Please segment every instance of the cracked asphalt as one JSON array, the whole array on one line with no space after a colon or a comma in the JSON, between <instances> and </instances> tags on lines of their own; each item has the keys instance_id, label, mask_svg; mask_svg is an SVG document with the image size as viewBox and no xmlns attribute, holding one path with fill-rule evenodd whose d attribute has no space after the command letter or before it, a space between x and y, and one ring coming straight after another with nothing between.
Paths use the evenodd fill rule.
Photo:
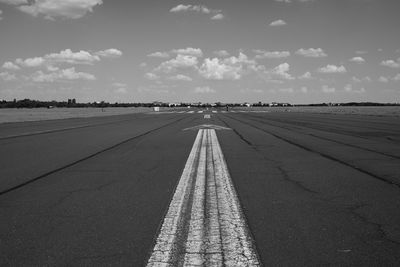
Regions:
<instances>
[{"instance_id":1,"label":"cracked asphalt","mask_svg":"<svg viewBox=\"0 0 400 267\"><path fill-rule=\"evenodd\" d=\"M281 112L261 113L213 113L207 111L200 113L141 114L35 122L0 124L0 266L144 266L147 261L197 133L181 130L201 124L214 124L231 128L233 131L217 131L218 138L260 259L265 266L398 266L400 262L400 122L397 117L388 117ZM204 119L204 114L210 113L212 119Z\"/></svg>"}]
</instances>

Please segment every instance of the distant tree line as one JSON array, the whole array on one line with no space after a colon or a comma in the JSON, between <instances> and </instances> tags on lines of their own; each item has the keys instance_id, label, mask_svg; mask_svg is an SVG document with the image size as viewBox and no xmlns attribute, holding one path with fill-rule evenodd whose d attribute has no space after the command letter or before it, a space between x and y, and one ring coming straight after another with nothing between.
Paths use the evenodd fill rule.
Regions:
<instances>
[{"instance_id":1,"label":"distant tree line","mask_svg":"<svg viewBox=\"0 0 400 267\"><path fill-rule=\"evenodd\" d=\"M18 100L14 99L13 101L8 101L4 100L0 101L0 108L56 108L54 107L61 108L71 108L94 107L98 108L115 107L150 107L154 106L153 103L111 103L103 101L99 102L77 103L75 99L69 99L66 101L44 101L32 100L28 99Z\"/></svg>"},{"instance_id":2,"label":"distant tree line","mask_svg":"<svg viewBox=\"0 0 400 267\"><path fill-rule=\"evenodd\" d=\"M18 100L14 99L13 101L8 101L4 100L0 101L0 108L72 108L94 107L96 108L117 107L152 107L156 106L163 107L187 107L191 106L196 107L223 107L228 106L232 107L245 106L254 106L263 107L267 106L272 107L307 106L316 106L320 107L327 106L400 106L400 103L386 103L364 102L334 103L323 103L311 104L293 105L289 103L279 103L275 102L269 103L264 103L260 102L251 104L245 103L225 103L217 102L212 104L199 102L195 103L167 103L157 101L149 103L111 103L103 101L99 102L78 103L75 99L69 99L66 101L41 101L28 99Z\"/></svg>"}]
</instances>

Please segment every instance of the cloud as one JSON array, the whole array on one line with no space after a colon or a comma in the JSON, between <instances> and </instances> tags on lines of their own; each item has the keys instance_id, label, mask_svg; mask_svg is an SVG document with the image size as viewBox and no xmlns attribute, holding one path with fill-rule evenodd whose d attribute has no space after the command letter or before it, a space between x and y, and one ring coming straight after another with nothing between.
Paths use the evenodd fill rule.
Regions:
<instances>
[{"instance_id":1,"label":"cloud","mask_svg":"<svg viewBox=\"0 0 400 267\"><path fill-rule=\"evenodd\" d=\"M2 12L4 11L0 10L0 20L2 20L3 19L1 15L4 13Z\"/></svg>"},{"instance_id":2,"label":"cloud","mask_svg":"<svg viewBox=\"0 0 400 267\"><path fill-rule=\"evenodd\" d=\"M177 75L173 76L172 76L168 78L169 80L176 81L192 81L192 78L188 76L180 74Z\"/></svg>"},{"instance_id":3,"label":"cloud","mask_svg":"<svg viewBox=\"0 0 400 267\"><path fill-rule=\"evenodd\" d=\"M221 13L219 13L211 17L211 20L221 20L225 18L223 14Z\"/></svg>"},{"instance_id":4,"label":"cloud","mask_svg":"<svg viewBox=\"0 0 400 267\"><path fill-rule=\"evenodd\" d=\"M400 68L400 63L397 62L393 60L384 60L386 61L382 61L380 65L392 68Z\"/></svg>"},{"instance_id":5,"label":"cloud","mask_svg":"<svg viewBox=\"0 0 400 267\"><path fill-rule=\"evenodd\" d=\"M35 17L42 15L47 19L53 20L57 18L78 19L84 16L89 12L93 12L93 8L98 5L100 5L104 2L101 0L47 0L25 1L18 0L14 1L6 0L1 1L9 4L16 5L19 10L23 12L31 15Z\"/></svg>"},{"instance_id":6,"label":"cloud","mask_svg":"<svg viewBox=\"0 0 400 267\"><path fill-rule=\"evenodd\" d=\"M400 81L400 73L398 74L394 77L393 78L394 81Z\"/></svg>"},{"instance_id":7,"label":"cloud","mask_svg":"<svg viewBox=\"0 0 400 267\"><path fill-rule=\"evenodd\" d=\"M212 80L239 80L245 74L249 72L257 69L257 63L253 60L249 60L246 54L240 53L238 57L233 56L228 58L223 59L215 58L206 58L203 63L199 70L200 75L207 79Z\"/></svg>"},{"instance_id":8,"label":"cloud","mask_svg":"<svg viewBox=\"0 0 400 267\"><path fill-rule=\"evenodd\" d=\"M221 20L225 17L224 16L221 12L221 10L211 9L203 5L188 5L180 4L170 9L170 12L173 13L192 12L204 14L212 14L214 15L210 18L213 20Z\"/></svg>"},{"instance_id":9,"label":"cloud","mask_svg":"<svg viewBox=\"0 0 400 267\"><path fill-rule=\"evenodd\" d=\"M274 0L275 2L286 3L291 3L295 2L304 3L312 2L315 0Z\"/></svg>"},{"instance_id":10,"label":"cloud","mask_svg":"<svg viewBox=\"0 0 400 267\"><path fill-rule=\"evenodd\" d=\"M194 92L198 94L206 94L215 93L217 92L213 89L207 86L203 87L196 87Z\"/></svg>"},{"instance_id":11,"label":"cloud","mask_svg":"<svg viewBox=\"0 0 400 267\"><path fill-rule=\"evenodd\" d=\"M280 19L278 20L276 20L270 23L269 26L283 26L288 24L284 21L285 20Z\"/></svg>"},{"instance_id":12,"label":"cloud","mask_svg":"<svg viewBox=\"0 0 400 267\"><path fill-rule=\"evenodd\" d=\"M175 58L161 63L155 70L156 71L160 71L165 73L169 73L174 72L178 69L181 68L193 68L197 69L198 61L197 57L188 55L184 55L178 54Z\"/></svg>"},{"instance_id":13,"label":"cloud","mask_svg":"<svg viewBox=\"0 0 400 267\"><path fill-rule=\"evenodd\" d=\"M384 83L388 83L389 82L389 78L382 76L380 76L378 80L380 82Z\"/></svg>"},{"instance_id":14,"label":"cloud","mask_svg":"<svg viewBox=\"0 0 400 267\"><path fill-rule=\"evenodd\" d=\"M345 67L344 66L328 65L324 67L318 69L318 72L323 73L346 73L347 71Z\"/></svg>"},{"instance_id":15,"label":"cloud","mask_svg":"<svg viewBox=\"0 0 400 267\"><path fill-rule=\"evenodd\" d=\"M20 68L20 67L12 62L5 62L2 67L2 68L10 70L19 70Z\"/></svg>"},{"instance_id":16,"label":"cloud","mask_svg":"<svg viewBox=\"0 0 400 267\"><path fill-rule=\"evenodd\" d=\"M159 76L153 73L149 73L151 72L145 74L145 78L149 80L154 80L152 81L157 80L159 79Z\"/></svg>"},{"instance_id":17,"label":"cloud","mask_svg":"<svg viewBox=\"0 0 400 267\"><path fill-rule=\"evenodd\" d=\"M29 4L29 1L27 0L0 0L0 3L3 3L11 5L18 5Z\"/></svg>"},{"instance_id":18,"label":"cloud","mask_svg":"<svg viewBox=\"0 0 400 267\"><path fill-rule=\"evenodd\" d=\"M16 78L15 74L11 74L7 72L1 72L0 74L0 78L4 80L5 81L11 81L16 80Z\"/></svg>"},{"instance_id":19,"label":"cloud","mask_svg":"<svg viewBox=\"0 0 400 267\"><path fill-rule=\"evenodd\" d=\"M324 49L318 48L311 48L307 49L301 48L295 52L296 55L300 55L300 56L316 58L327 57L327 54L322 50Z\"/></svg>"},{"instance_id":20,"label":"cloud","mask_svg":"<svg viewBox=\"0 0 400 267\"><path fill-rule=\"evenodd\" d=\"M106 58L116 58L121 57L123 53L120 50L113 48L110 49L102 50L95 53L95 55Z\"/></svg>"},{"instance_id":21,"label":"cloud","mask_svg":"<svg viewBox=\"0 0 400 267\"><path fill-rule=\"evenodd\" d=\"M268 58L268 59L277 58L286 58L290 56L290 52L288 51L270 51L258 50L254 50L255 54L256 52L257 54L255 58L259 59L263 59Z\"/></svg>"},{"instance_id":22,"label":"cloud","mask_svg":"<svg viewBox=\"0 0 400 267\"><path fill-rule=\"evenodd\" d=\"M187 47L189 48L181 49L175 49L171 51L173 53L183 55L188 55L196 57L202 57L203 55L203 53L201 49L197 48Z\"/></svg>"},{"instance_id":23,"label":"cloud","mask_svg":"<svg viewBox=\"0 0 400 267\"><path fill-rule=\"evenodd\" d=\"M19 58L15 60L15 63L7 62L3 64L3 68L14 68L27 67L29 68L46 66L51 68L55 64L79 64L92 65L97 62L101 61L101 58L115 58L121 56L122 52L116 49L109 49L96 52L92 54L92 53L82 50L78 52L74 52L70 49L66 49L58 53L51 53L40 57L36 57L24 59Z\"/></svg>"},{"instance_id":24,"label":"cloud","mask_svg":"<svg viewBox=\"0 0 400 267\"><path fill-rule=\"evenodd\" d=\"M60 70L59 70L55 72L47 73L42 72L44 71L38 71L34 73L31 77L32 82L42 82L40 83L47 82L51 83L53 82L57 82L65 80L85 80L89 81L96 80L95 76L91 74L82 72L76 72L74 67L66 69Z\"/></svg>"},{"instance_id":25,"label":"cloud","mask_svg":"<svg viewBox=\"0 0 400 267\"><path fill-rule=\"evenodd\" d=\"M214 54L220 57L228 57L230 54L225 50L220 50L218 51L214 51Z\"/></svg>"},{"instance_id":26,"label":"cloud","mask_svg":"<svg viewBox=\"0 0 400 267\"><path fill-rule=\"evenodd\" d=\"M242 66L239 64L231 64L227 63L222 60L215 58L211 59L207 58L204 61L199 71L202 76L207 79L212 80L238 80L241 78Z\"/></svg>"},{"instance_id":27,"label":"cloud","mask_svg":"<svg viewBox=\"0 0 400 267\"><path fill-rule=\"evenodd\" d=\"M332 87L330 87L327 85L323 85L322 88L322 92L327 93L335 93L336 89Z\"/></svg>"},{"instance_id":28,"label":"cloud","mask_svg":"<svg viewBox=\"0 0 400 267\"><path fill-rule=\"evenodd\" d=\"M361 57L354 57L352 58L348 61L358 63L360 64L365 63L365 59Z\"/></svg>"},{"instance_id":29,"label":"cloud","mask_svg":"<svg viewBox=\"0 0 400 267\"><path fill-rule=\"evenodd\" d=\"M149 53L148 57L163 58L169 58L169 54L166 52L155 52L150 54Z\"/></svg>"},{"instance_id":30,"label":"cloud","mask_svg":"<svg viewBox=\"0 0 400 267\"><path fill-rule=\"evenodd\" d=\"M176 6L171 9L170 8L170 12L176 13L181 12L187 12L189 11L202 13L206 14L210 14L211 12L211 10L205 6L201 5L185 5L181 4L177 6Z\"/></svg>"},{"instance_id":31,"label":"cloud","mask_svg":"<svg viewBox=\"0 0 400 267\"><path fill-rule=\"evenodd\" d=\"M303 80L309 80L313 79L313 78L310 72L307 72L302 75L298 77L298 79Z\"/></svg>"},{"instance_id":32,"label":"cloud","mask_svg":"<svg viewBox=\"0 0 400 267\"><path fill-rule=\"evenodd\" d=\"M281 79L290 80L296 79L295 78L291 76L288 72L290 70L290 66L288 63L284 63L279 65L270 71L268 73L273 75Z\"/></svg>"},{"instance_id":33,"label":"cloud","mask_svg":"<svg viewBox=\"0 0 400 267\"><path fill-rule=\"evenodd\" d=\"M24 60L19 58L15 61L17 64L23 67L37 67L41 66L45 63L45 59L42 57L36 57L32 58L28 58Z\"/></svg>"}]
</instances>

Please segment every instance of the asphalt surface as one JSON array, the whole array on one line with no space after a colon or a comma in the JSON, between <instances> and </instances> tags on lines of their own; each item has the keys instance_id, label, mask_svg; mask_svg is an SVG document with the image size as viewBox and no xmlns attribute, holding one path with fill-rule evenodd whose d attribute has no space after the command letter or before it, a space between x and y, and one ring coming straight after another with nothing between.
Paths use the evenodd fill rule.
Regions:
<instances>
[{"instance_id":1,"label":"asphalt surface","mask_svg":"<svg viewBox=\"0 0 400 267\"><path fill-rule=\"evenodd\" d=\"M147 261L196 136L197 130L181 131L186 128L204 124L213 124L233 129L217 131L218 138L260 259L265 266L400 266L400 121L394 117L388 117L281 112L277 113L213 113L204 110L204 113L173 113L141 114L35 122L0 124L0 266L144 266ZM203 118L210 113L211 119Z\"/></svg>"}]
</instances>

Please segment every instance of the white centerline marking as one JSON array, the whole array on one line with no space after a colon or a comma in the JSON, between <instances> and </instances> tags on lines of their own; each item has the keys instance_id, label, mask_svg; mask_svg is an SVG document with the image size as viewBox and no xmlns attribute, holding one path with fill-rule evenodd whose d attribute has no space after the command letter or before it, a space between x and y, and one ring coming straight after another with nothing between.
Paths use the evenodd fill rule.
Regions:
<instances>
[{"instance_id":1,"label":"white centerline marking","mask_svg":"<svg viewBox=\"0 0 400 267\"><path fill-rule=\"evenodd\" d=\"M205 114L204 117L204 119L210 119L211 117L211 115L209 114Z\"/></svg>"},{"instance_id":2,"label":"white centerline marking","mask_svg":"<svg viewBox=\"0 0 400 267\"><path fill-rule=\"evenodd\" d=\"M197 136L164 220L153 250L146 266L260 266L254 243L250 236L242 210L229 174L225 160L214 129L199 129Z\"/></svg>"}]
</instances>

